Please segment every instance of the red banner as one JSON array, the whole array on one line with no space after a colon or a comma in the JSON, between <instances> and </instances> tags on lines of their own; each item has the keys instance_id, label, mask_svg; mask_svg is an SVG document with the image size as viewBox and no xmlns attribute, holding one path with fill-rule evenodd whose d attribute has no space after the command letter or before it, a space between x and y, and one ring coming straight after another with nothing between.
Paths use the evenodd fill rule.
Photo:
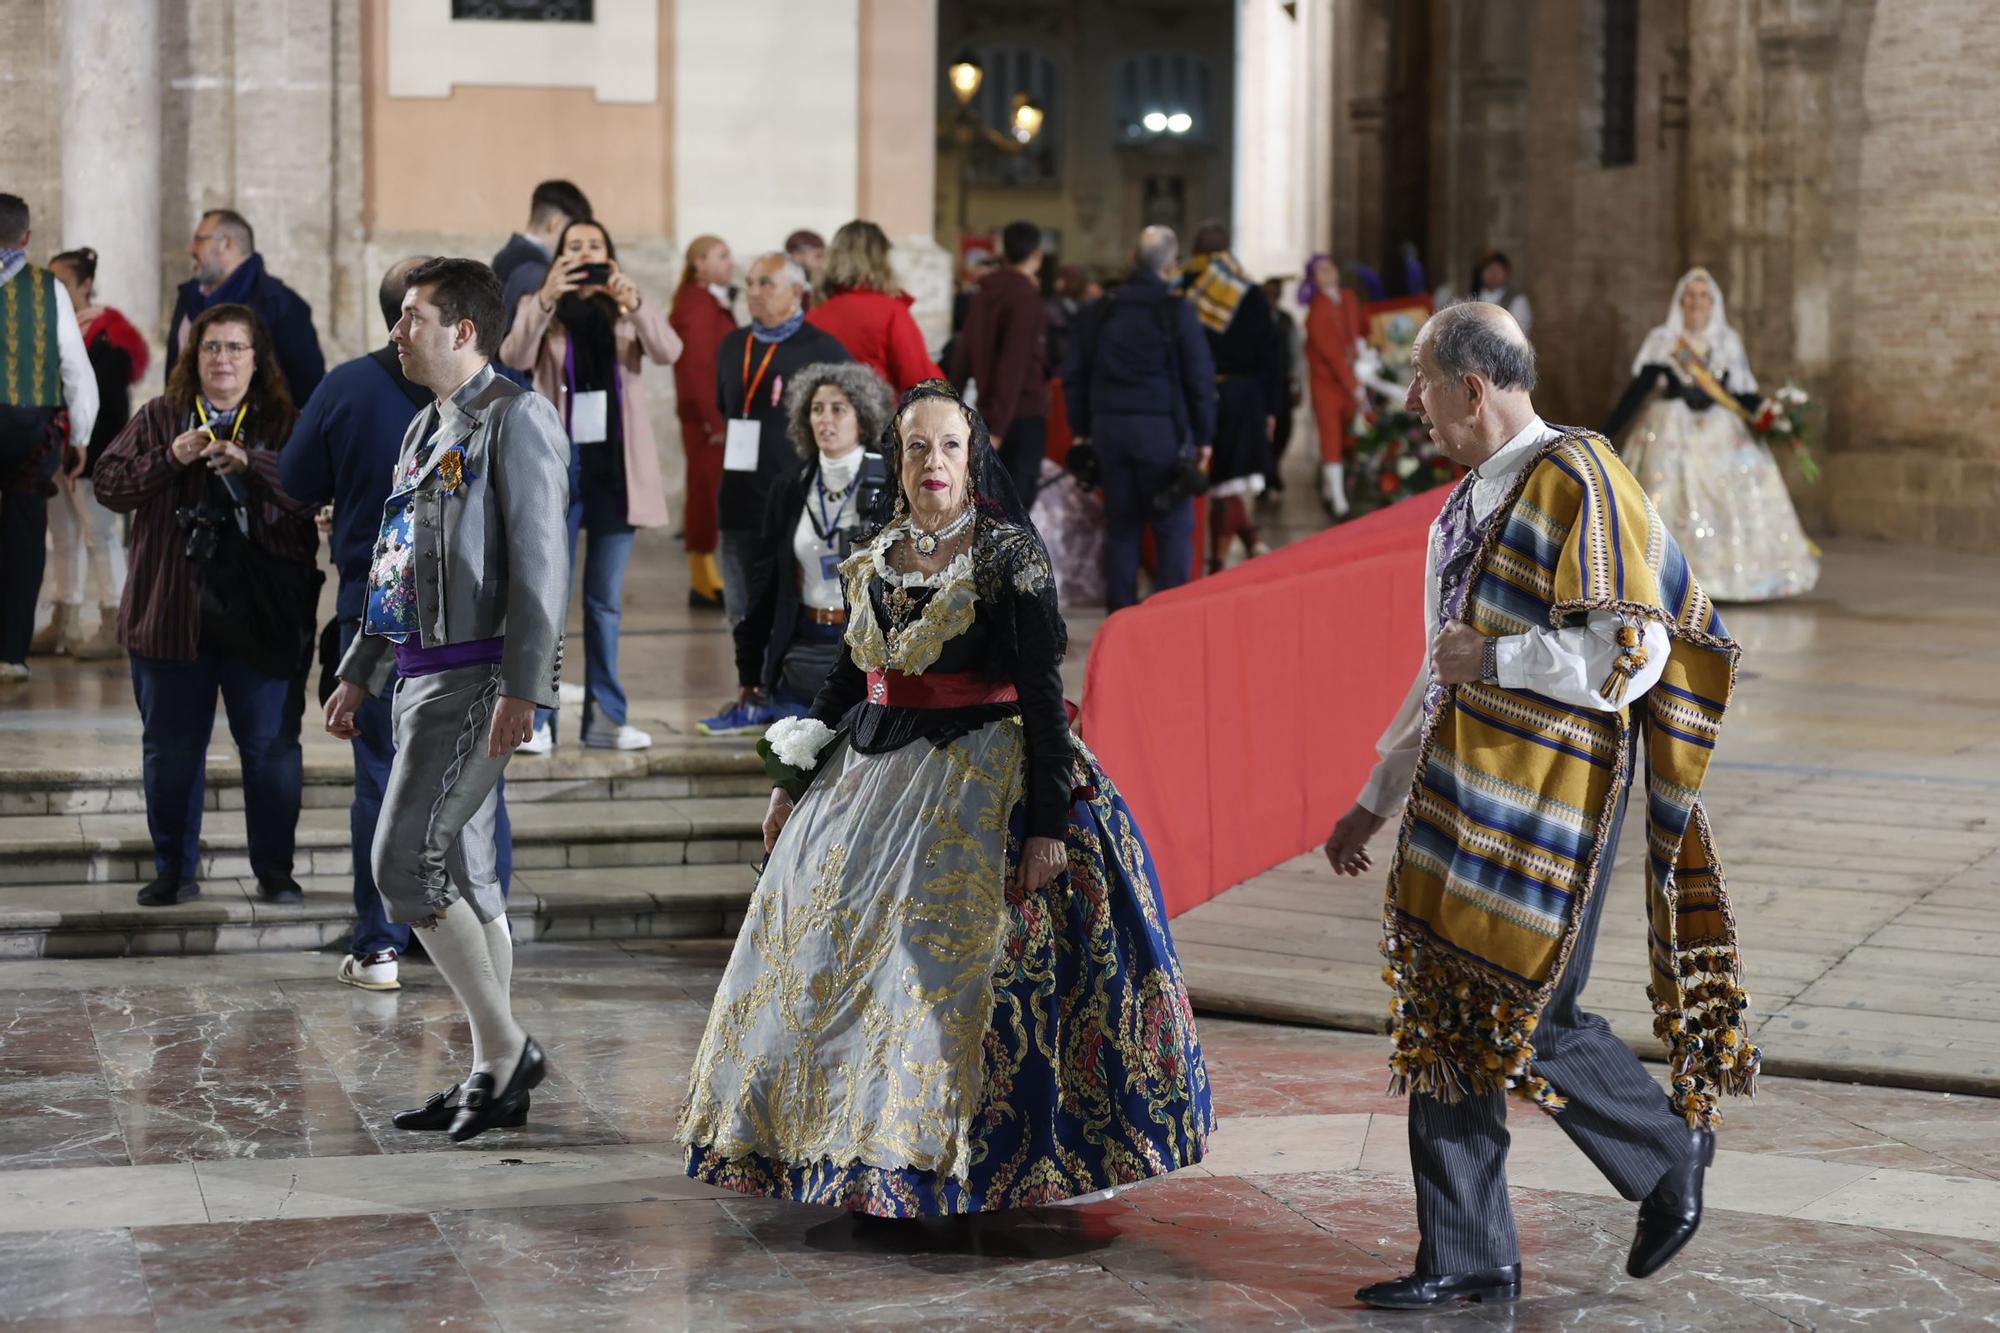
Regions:
<instances>
[{"instance_id":1,"label":"red banner","mask_svg":"<svg viewBox=\"0 0 2000 1333\"><path fill-rule=\"evenodd\" d=\"M1082 716L1085 737L1132 807L1154 854L1169 913L1175 915L1320 844L1355 797L1376 759L1375 743L1407 690L1424 650L1422 577L1426 534L1449 489L1441 488L1112 615L1096 636L1088 663Z\"/></svg>"}]
</instances>

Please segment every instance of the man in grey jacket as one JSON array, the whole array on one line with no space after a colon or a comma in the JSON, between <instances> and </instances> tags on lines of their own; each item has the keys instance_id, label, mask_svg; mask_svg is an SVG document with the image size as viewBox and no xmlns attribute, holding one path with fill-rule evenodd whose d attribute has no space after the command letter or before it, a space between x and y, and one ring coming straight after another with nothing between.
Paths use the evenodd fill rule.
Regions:
<instances>
[{"instance_id":1,"label":"man in grey jacket","mask_svg":"<svg viewBox=\"0 0 2000 1333\"><path fill-rule=\"evenodd\" d=\"M392 339L405 377L436 395L405 434L365 590L362 630L346 651L324 716L329 733L351 740L360 702L398 675L393 707L396 753L371 854L375 880L391 921L411 923L467 1013L474 1043L469 1077L394 1121L405 1129L449 1130L454 1142L525 1121L530 1091L546 1073L542 1052L513 1019L508 994L513 953L495 862L495 790L509 756L531 734L535 707L556 704L567 588L568 437L553 407L542 397L497 376L490 364L507 322L499 281L488 267L469 259L436 259L413 270Z\"/></svg>"}]
</instances>

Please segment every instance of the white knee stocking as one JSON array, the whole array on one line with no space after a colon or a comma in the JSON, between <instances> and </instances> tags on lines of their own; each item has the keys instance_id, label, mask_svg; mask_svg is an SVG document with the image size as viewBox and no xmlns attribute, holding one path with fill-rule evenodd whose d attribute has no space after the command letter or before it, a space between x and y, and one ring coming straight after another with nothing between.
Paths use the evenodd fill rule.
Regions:
<instances>
[{"instance_id":1,"label":"white knee stocking","mask_svg":"<svg viewBox=\"0 0 2000 1333\"><path fill-rule=\"evenodd\" d=\"M496 964L495 951L488 945L493 928L482 926L468 903L457 902L434 918L436 924L423 930L422 942L427 953L449 984L469 1019L473 1044L473 1072L486 1072L502 1083L511 1072L525 1044L525 1034L512 1017L508 989L511 978L511 940L500 953L505 962ZM498 927L502 938L506 939L504 927Z\"/></svg>"},{"instance_id":2,"label":"white knee stocking","mask_svg":"<svg viewBox=\"0 0 2000 1333\"><path fill-rule=\"evenodd\" d=\"M510 996L513 955L510 924L503 914L491 922L483 923L483 930L492 967L499 987L502 993Z\"/></svg>"}]
</instances>

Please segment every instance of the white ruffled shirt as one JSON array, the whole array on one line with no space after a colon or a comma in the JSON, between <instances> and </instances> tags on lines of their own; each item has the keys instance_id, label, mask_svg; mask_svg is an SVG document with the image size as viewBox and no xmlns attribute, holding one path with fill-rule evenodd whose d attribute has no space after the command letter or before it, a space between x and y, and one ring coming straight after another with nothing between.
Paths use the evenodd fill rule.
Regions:
<instances>
[{"instance_id":1,"label":"white ruffled shirt","mask_svg":"<svg viewBox=\"0 0 2000 1333\"><path fill-rule=\"evenodd\" d=\"M1523 634L1499 637L1496 650L1497 682L1501 688L1532 691L1571 706L1601 711L1617 711L1599 690L1620 651L1617 641L1620 619L1610 612L1592 612L1583 625L1560 629L1534 628ZM1377 816L1390 817L1400 809L1416 773L1424 722L1423 702L1430 679L1430 643L1406 698L1377 745L1379 760L1357 801ZM1554 432L1538 415L1474 473L1471 502L1475 523L1486 520L1506 496L1518 474ZM1628 684L1626 703L1636 701L1661 678L1672 642L1665 627L1650 621L1641 630L1647 661ZM1436 625L1440 592L1437 573L1440 533L1434 522L1426 549L1425 626Z\"/></svg>"}]
</instances>

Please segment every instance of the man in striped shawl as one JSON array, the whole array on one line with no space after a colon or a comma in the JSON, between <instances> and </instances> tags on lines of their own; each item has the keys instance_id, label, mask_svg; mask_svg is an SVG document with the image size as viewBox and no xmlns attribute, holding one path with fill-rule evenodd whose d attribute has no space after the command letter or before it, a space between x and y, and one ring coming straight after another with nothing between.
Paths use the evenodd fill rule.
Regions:
<instances>
[{"instance_id":1,"label":"man in striped shawl","mask_svg":"<svg viewBox=\"0 0 2000 1333\"><path fill-rule=\"evenodd\" d=\"M1545 424L1532 408L1535 356L1520 328L1501 306L1473 301L1439 312L1419 334L1407 402L1445 453L1469 469L1431 530L1425 588L1429 656L1381 746L1381 763L1325 847L1336 873L1360 874L1371 866L1365 844L1406 801L1389 878L1383 950L1392 991L1393 1087L1410 1092L1409 1133L1421 1237L1414 1274L1359 1291L1367 1305L1414 1309L1458 1299L1507 1300L1519 1295L1519 1252L1505 1182L1507 1092L1545 1108L1625 1197L1642 1203L1627 1270L1639 1278L1655 1273L1691 1238L1700 1222L1703 1169L1712 1160L1716 1094L1751 1091L1759 1055L1748 1039L1734 927L1700 792L1731 692L1738 652L1639 485L1600 436ZM1662 1090L1601 1018L1579 1009L1634 770L1643 766L1651 1005L1668 1055L1671 1093Z\"/></svg>"}]
</instances>

